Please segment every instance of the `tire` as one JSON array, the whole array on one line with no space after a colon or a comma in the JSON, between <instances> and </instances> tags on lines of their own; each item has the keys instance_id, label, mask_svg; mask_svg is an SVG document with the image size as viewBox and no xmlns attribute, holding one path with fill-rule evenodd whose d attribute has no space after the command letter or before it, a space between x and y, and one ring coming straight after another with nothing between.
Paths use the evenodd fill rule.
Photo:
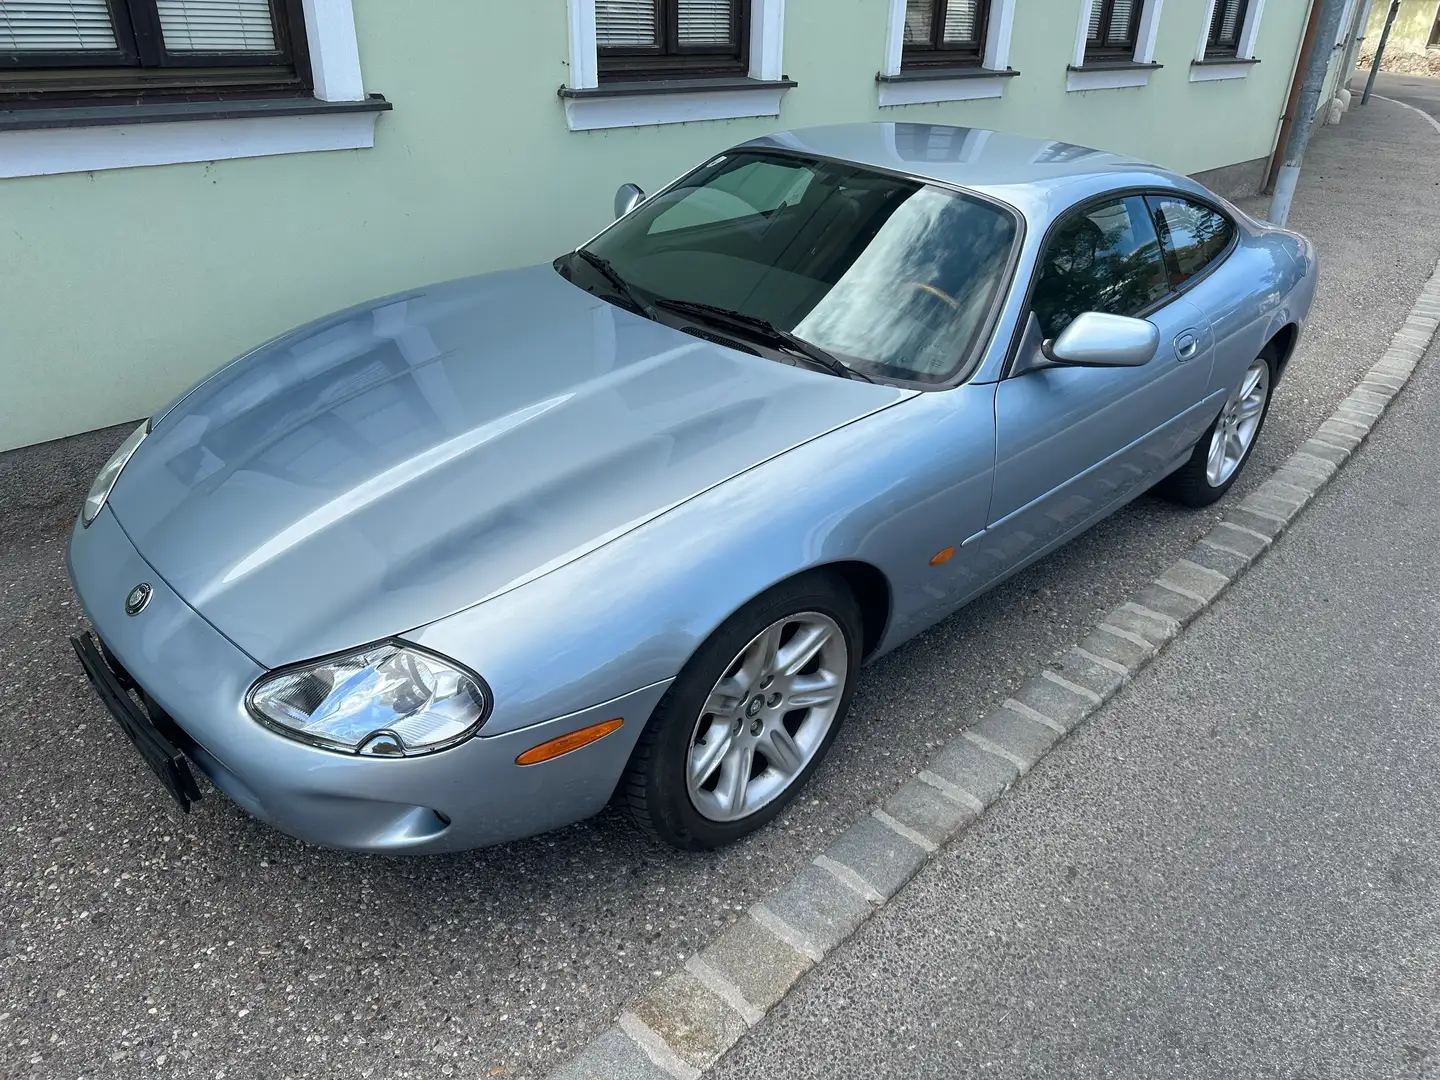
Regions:
<instances>
[{"instance_id":1,"label":"tire","mask_svg":"<svg viewBox=\"0 0 1440 1080\"><path fill-rule=\"evenodd\" d=\"M1257 443L1269 409L1276 377L1277 363L1274 349L1268 345L1247 370L1224 407L1195 446L1190 457L1182 467L1160 482L1156 490L1165 497L1186 506L1201 507L1214 503L1226 493L1242 472ZM1264 367L1263 398L1255 424L1237 461L1223 470L1217 482L1211 467L1211 454L1215 447L1216 433L1249 398L1240 397L1251 376L1262 363Z\"/></svg>"},{"instance_id":2,"label":"tire","mask_svg":"<svg viewBox=\"0 0 1440 1080\"><path fill-rule=\"evenodd\" d=\"M860 655L862 618L856 598L834 574L814 570L780 584L746 603L721 625L692 656L648 719L620 784L622 795L638 828L651 837L683 850L708 850L727 845L759 829L779 814L803 787L828 752L849 708ZM813 637L818 639L825 634L813 657L788 675L780 661L802 657ZM764 648L772 639L778 646L770 676L762 674ZM692 780L710 755L716 761L700 780ZM833 699L814 705L802 704L828 695L833 680ZM844 658L844 674L837 672L840 649Z\"/></svg>"}]
</instances>

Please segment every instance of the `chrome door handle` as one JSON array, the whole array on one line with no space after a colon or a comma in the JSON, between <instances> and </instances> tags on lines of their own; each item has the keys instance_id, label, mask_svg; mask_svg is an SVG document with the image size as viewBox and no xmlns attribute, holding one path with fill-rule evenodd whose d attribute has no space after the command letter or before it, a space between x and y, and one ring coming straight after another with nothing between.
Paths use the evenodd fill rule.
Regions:
<instances>
[{"instance_id":1,"label":"chrome door handle","mask_svg":"<svg viewBox=\"0 0 1440 1080\"><path fill-rule=\"evenodd\" d=\"M1199 346L1199 338L1195 332L1187 330L1178 335L1174 340L1174 345L1177 357L1181 361L1189 360L1197 353Z\"/></svg>"}]
</instances>

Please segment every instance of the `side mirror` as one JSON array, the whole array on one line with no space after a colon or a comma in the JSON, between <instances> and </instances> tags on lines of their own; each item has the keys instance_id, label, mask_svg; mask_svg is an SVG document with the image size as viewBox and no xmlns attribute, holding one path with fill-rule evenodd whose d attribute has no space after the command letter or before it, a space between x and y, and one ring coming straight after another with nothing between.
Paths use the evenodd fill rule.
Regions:
<instances>
[{"instance_id":1,"label":"side mirror","mask_svg":"<svg viewBox=\"0 0 1440 1080\"><path fill-rule=\"evenodd\" d=\"M617 190L614 201L614 212L617 219L626 215L636 208L646 197L642 189L632 183L625 183Z\"/></svg>"},{"instance_id":2,"label":"side mirror","mask_svg":"<svg viewBox=\"0 0 1440 1080\"><path fill-rule=\"evenodd\" d=\"M1159 343L1159 331L1153 324L1145 320L1097 312L1087 312L1080 315L1067 325L1058 338L1046 343L1045 352L1049 359L1059 363L1079 366L1116 367L1142 366L1155 357Z\"/></svg>"}]
</instances>

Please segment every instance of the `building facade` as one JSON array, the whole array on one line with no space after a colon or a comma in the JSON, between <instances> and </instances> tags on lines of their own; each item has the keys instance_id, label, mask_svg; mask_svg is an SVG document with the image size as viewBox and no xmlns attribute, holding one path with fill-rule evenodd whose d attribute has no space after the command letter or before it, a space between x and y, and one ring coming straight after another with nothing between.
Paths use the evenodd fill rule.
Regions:
<instances>
[{"instance_id":1,"label":"building facade","mask_svg":"<svg viewBox=\"0 0 1440 1080\"><path fill-rule=\"evenodd\" d=\"M777 129L847 121L890 120L1002 129L1139 155L1241 195L1259 189L1282 115L1310 5L1299 0L380 0L0 0L0 328L0 450L145 416L226 360L287 329L356 302L437 280L546 260L572 248L609 223L615 187L629 180L651 190L729 145Z\"/></svg>"},{"instance_id":2,"label":"building facade","mask_svg":"<svg viewBox=\"0 0 1440 1080\"><path fill-rule=\"evenodd\" d=\"M1401 0L1386 48L1387 54L1422 54L1433 49L1440 53L1440 0ZM1367 51L1372 53L1379 41L1390 7L1388 0L1374 0L1370 10L1365 33Z\"/></svg>"}]
</instances>

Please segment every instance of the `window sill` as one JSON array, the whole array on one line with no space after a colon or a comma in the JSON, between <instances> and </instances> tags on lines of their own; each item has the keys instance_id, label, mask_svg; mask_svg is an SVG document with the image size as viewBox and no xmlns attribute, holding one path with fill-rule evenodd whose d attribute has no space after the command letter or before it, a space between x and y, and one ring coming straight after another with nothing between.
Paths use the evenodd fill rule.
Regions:
<instances>
[{"instance_id":1,"label":"window sill","mask_svg":"<svg viewBox=\"0 0 1440 1080\"><path fill-rule=\"evenodd\" d=\"M1261 62L1254 58L1226 57L1209 57L1192 62L1189 78L1190 82L1214 81L1245 78L1249 74L1251 67Z\"/></svg>"},{"instance_id":2,"label":"window sill","mask_svg":"<svg viewBox=\"0 0 1440 1080\"><path fill-rule=\"evenodd\" d=\"M380 94L361 100L335 102L296 98L85 106L34 106L0 111L0 178L58 174L331 150L373 147L378 114L393 108Z\"/></svg>"},{"instance_id":3,"label":"window sill","mask_svg":"<svg viewBox=\"0 0 1440 1080\"><path fill-rule=\"evenodd\" d=\"M639 81L607 84L592 88L561 87L559 91L570 131L579 131L761 116L779 116L782 95L797 84L790 79L768 80L729 77L725 78Z\"/></svg>"},{"instance_id":4,"label":"window sill","mask_svg":"<svg viewBox=\"0 0 1440 1080\"><path fill-rule=\"evenodd\" d=\"M1147 86L1154 72L1164 66L1158 63L1142 63L1129 60L1098 60L1079 66L1069 65L1067 69L1066 91L1077 91Z\"/></svg>"},{"instance_id":5,"label":"window sill","mask_svg":"<svg viewBox=\"0 0 1440 1080\"><path fill-rule=\"evenodd\" d=\"M877 74L879 106L886 107L938 102L981 99L1002 97L1006 80L1020 74L1014 69L991 69L973 66L957 67L903 69L897 74Z\"/></svg>"}]
</instances>

